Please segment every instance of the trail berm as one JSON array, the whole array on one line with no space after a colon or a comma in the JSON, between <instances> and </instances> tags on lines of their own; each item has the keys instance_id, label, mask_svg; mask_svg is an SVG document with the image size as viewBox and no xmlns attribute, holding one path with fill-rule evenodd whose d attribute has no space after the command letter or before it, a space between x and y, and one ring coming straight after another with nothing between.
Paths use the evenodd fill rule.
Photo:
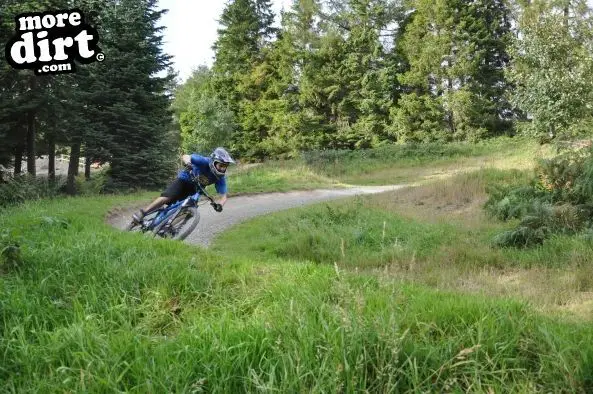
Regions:
<instances>
[{"instance_id":1,"label":"trail berm","mask_svg":"<svg viewBox=\"0 0 593 394\"><path fill-rule=\"evenodd\" d=\"M199 210L201 218L197 228L188 236L184 242L208 247L219 233L239 223L252 218L274 212L321 202L360 195L374 194L397 190L407 185L389 185L387 186L357 186L338 189L322 189L307 191L278 192L270 193L230 197L221 213L217 213L208 205L201 206ZM112 215L107 218L108 223L115 227L123 230L129 223L133 212L142 206L147 205L148 200L131 209L127 209Z\"/></svg>"}]
</instances>

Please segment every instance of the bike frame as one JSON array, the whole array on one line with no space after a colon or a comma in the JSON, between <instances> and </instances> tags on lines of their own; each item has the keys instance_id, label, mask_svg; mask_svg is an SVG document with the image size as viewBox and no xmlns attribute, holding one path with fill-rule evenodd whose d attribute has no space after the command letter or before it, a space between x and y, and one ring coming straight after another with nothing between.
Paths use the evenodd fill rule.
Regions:
<instances>
[{"instance_id":1,"label":"bike frame","mask_svg":"<svg viewBox=\"0 0 593 394\"><path fill-rule=\"evenodd\" d=\"M192 181L197 189L196 193L165 208L162 208L148 214L157 213L157 215L147 227L148 230L152 230L162 223L167 220L173 220L180 209L186 206L197 206L201 195L205 195L212 203L214 202L213 198L203 189L195 177L192 174Z\"/></svg>"},{"instance_id":2,"label":"bike frame","mask_svg":"<svg viewBox=\"0 0 593 394\"><path fill-rule=\"evenodd\" d=\"M160 210L158 214L152 222L150 226L152 228L156 227L164 221L171 217L179 208L193 204L190 206L195 206L199 200L200 196L199 191L193 195L186 198L185 200L179 201L165 208Z\"/></svg>"}]
</instances>

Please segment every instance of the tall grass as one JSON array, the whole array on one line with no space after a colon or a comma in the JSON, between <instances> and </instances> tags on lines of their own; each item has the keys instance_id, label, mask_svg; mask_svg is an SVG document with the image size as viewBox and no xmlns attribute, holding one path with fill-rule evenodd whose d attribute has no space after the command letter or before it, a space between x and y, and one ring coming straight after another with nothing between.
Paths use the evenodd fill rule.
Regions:
<instances>
[{"instance_id":1,"label":"tall grass","mask_svg":"<svg viewBox=\"0 0 593 394\"><path fill-rule=\"evenodd\" d=\"M240 225L220 236L213 247L222 253L253 256L263 260L273 258L310 262L349 270L371 272L406 282L410 281L440 289L454 290L472 294L480 293L497 296L512 296L528 302L546 312L561 313L589 319L593 310L593 282L587 279L593 272L588 262L593 251L589 237L554 236L539 247L525 250L495 247L491 241L495 235L516 225L516 221L502 223L488 217L482 208L488 197L486 191L492 182L511 185L519 184L530 177L530 171L505 171L489 169L465 174L424 185L352 200L322 204L305 209L296 209L259 218Z\"/></svg>"},{"instance_id":2,"label":"tall grass","mask_svg":"<svg viewBox=\"0 0 593 394\"><path fill-rule=\"evenodd\" d=\"M534 155L545 156L551 151L549 147L541 148L533 141L523 138L510 138L504 137L481 142L477 144L459 143L444 144L440 143L389 145L373 149L349 151L345 150L331 150L306 152L298 159L283 161L270 160L254 167L231 169L229 180L233 191L242 192L285 191L293 189L311 189L323 187L338 187L342 184L390 184L414 182L440 175L469 170L475 170L487 166L496 168L523 167L532 167Z\"/></svg>"},{"instance_id":3,"label":"tall grass","mask_svg":"<svg viewBox=\"0 0 593 394\"><path fill-rule=\"evenodd\" d=\"M67 199L41 202L1 213L0 226L8 231L3 241L18 245L22 261L0 275L0 386L4 392L242 392L265 391L296 392L426 392L459 391L484 392L590 392L593 388L593 328L589 325L561 323L535 314L528 306L517 302L455 295L344 270L342 266L326 265L247 254L223 254L169 241L154 241L137 234L121 233L102 224L104 215L110 207L130 201L132 197ZM344 208L335 208L333 220L355 222Z\"/></svg>"},{"instance_id":4,"label":"tall grass","mask_svg":"<svg viewBox=\"0 0 593 394\"><path fill-rule=\"evenodd\" d=\"M442 242L452 241L449 236L455 232L452 226L433 227L402 218L371 207L360 198L354 201L317 205L309 209L292 211L257 219L241 226L220 238L219 250L232 250L238 253L256 256L295 259L354 268L365 268L382 266L399 259L409 259L415 256L421 258L431 255Z\"/></svg>"},{"instance_id":5,"label":"tall grass","mask_svg":"<svg viewBox=\"0 0 593 394\"><path fill-rule=\"evenodd\" d=\"M412 143L400 145L387 145L374 149L351 151L341 151L333 150L306 152L302 156L304 163L311 168L328 176L339 178L350 177L363 174L372 179L376 173L386 169L395 170L399 168L422 167L461 161L465 158L490 157L496 158L523 157L537 150L535 142L522 138L514 138L502 137L473 144L465 143Z\"/></svg>"},{"instance_id":6,"label":"tall grass","mask_svg":"<svg viewBox=\"0 0 593 394\"><path fill-rule=\"evenodd\" d=\"M54 180L51 180L45 176L34 177L29 174L21 174L23 175L10 176L0 181L0 207L8 207L34 200L62 197L65 195L66 183L66 176L56 176ZM77 193L81 195L97 195L103 192L104 185L107 179L105 172L99 172L92 175L91 179L87 180L82 174L75 179L75 188Z\"/></svg>"},{"instance_id":7,"label":"tall grass","mask_svg":"<svg viewBox=\"0 0 593 394\"><path fill-rule=\"evenodd\" d=\"M14 177L10 177L5 181L0 181L0 207L4 207L19 204L28 201L43 198L50 198L58 196L65 184L65 178L59 176L54 182L50 181L46 178L37 178L27 174Z\"/></svg>"}]
</instances>

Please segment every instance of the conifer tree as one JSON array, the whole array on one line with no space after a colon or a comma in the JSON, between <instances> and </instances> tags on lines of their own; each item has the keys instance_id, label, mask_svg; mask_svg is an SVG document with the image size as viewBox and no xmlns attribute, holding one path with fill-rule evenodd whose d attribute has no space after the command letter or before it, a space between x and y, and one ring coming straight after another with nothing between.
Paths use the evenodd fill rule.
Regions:
<instances>
[{"instance_id":1,"label":"conifer tree","mask_svg":"<svg viewBox=\"0 0 593 394\"><path fill-rule=\"evenodd\" d=\"M413 1L415 10L412 19L408 25L402 43L403 51L410 65L410 70L401 75L401 81L410 87L410 92L403 96L398 110L394 112L394 122L399 138L426 140L474 139L499 133L505 130L505 120L509 115L510 107L504 96L506 85L504 70L508 62L507 48L509 30L509 11L504 2L497 0L487 0L469 3L461 0Z\"/></svg>"},{"instance_id":2,"label":"conifer tree","mask_svg":"<svg viewBox=\"0 0 593 394\"><path fill-rule=\"evenodd\" d=\"M214 87L219 96L235 115L235 122L239 126L233 134L232 149L247 156L263 158L265 154L259 143L267 137L267 128L262 126L257 117L262 114L256 109L258 100L265 89L261 84L256 70L264 68L264 50L277 31L272 26L274 16L271 10L271 0L234 0L227 5L223 12L220 22L219 36L214 46L216 57L213 67L214 75Z\"/></svg>"}]
</instances>

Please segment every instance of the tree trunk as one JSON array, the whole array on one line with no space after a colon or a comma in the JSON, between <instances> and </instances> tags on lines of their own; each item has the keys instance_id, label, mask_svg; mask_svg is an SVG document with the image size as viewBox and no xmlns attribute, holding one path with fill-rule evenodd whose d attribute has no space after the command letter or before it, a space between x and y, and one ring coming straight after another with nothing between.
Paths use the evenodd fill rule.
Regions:
<instances>
[{"instance_id":1,"label":"tree trunk","mask_svg":"<svg viewBox=\"0 0 593 394\"><path fill-rule=\"evenodd\" d=\"M27 115L27 169L28 173L34 176L36 175L36 168L35 164L36 160L35 143L35 115L34 111L29 111Z\"/></svg>"},{"instance_id":2,"label":"tree trunk","mask_svg":"<svg viewBox=\"0 0 593 394\"><path fill-rule=\"evenodd\" d=\"M85 180L88 181L90 180L91 172L91 160L89 156L87 155L85 158Z\"/></svg>"},{"instance_id":3,"label":"tree trunk","mask_svg":"<svg viewBox=\"0 0 593 394\"><path fill-rule=\"evenodd\" d=\"M76 194L75 176L76 177L78 173L79 162L81 147L81 142L76 142L72 144L71 149L69 165L68 170L66 190L67 194L72 195Z\"/></svg>"},{"instance_id":4,"label":"tree trunk","mask_svg":"<svg viewBox=\"0 0 593 394\"><path fill-rule=\"evenodd\" d=\"M24 147L22 143L20 143L15 147L14 160L14 176L18 175L22 173L22 162L24 151Z\"/></svg>"},{"instance_id":5,"label":"tree trunk","mask_svg":"<svg viewBox=\"0 0 593 394\"><path fill-rule=\"evenodd\" d=\"M56 174L55 171L55 140L53 136L50 136L48 142L48 157L49 161L48 166L48 179L53 182L55 179Z\"/></svg>"},{"instance_id":6,"label":"tree trunk","mask_svg":"<svg viewBox=\"0 0 593 394\"><path fill-rule=\"evenodd\" d=\"M36 152L35 141L36 135L35 124L36 110L32 109L27 112L26 116L27 130L26 136L27 162L27 169L28 173L34 176L36 175ZM28 86L32 93L37 89L37 77L31 75L28 81Z\"/></svg>"},{"instance_id":7,"label":"tree trunk","mask_svg":"<svg viewBox=\"0 0 593 394\"><path fill-rule=\"evenodd\" d=\"M451 135L454 135L456 131L454 120L454 116L452 111L451 110L447 110L446 113L446 117L447 125Z\"/></svg>"},{"instance_id":8,"label":"tree trunk","mask_svg":"<svg viewBox=\"0 0 593 394\"><path fill-rule=\"evenodd\" d=\"M571 1L567 0L564 6L563 11L564 26L568 31L569 27L569 10L570 2Z\"/></svg>"},{"instance_id":9,"label":"tree trunk","mask_svg":"<svg viewBox=\"0 0 593 394\"><path fill-rule=\"evenodd\" d=\"M446 111L447 124L451 135L455 134L456 130L455 126L454 117L453 111L449 110ZM448 94L450 95L453 90L453 85L451 77L447 77L447 82ZM448 61L448 67L450 67L450 61Z\"/></svg>"}]
</instances>

